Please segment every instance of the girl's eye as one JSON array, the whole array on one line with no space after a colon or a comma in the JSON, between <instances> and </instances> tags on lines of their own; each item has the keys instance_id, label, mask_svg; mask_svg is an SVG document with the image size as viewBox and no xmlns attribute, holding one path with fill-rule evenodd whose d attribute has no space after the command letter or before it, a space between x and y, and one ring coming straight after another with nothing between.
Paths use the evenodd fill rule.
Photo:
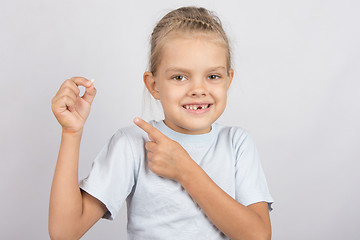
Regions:
<instances>
[{"instance_id":1,"label":"girl's eye","mask_svg":"<svg viewBox=\"0 0 360 240\"><path fill-rule=\"evenodd\" d=\"M175 77L171 78L177 81L182 81L186 80L185 76L179 75L177 76L173 76Z\"/></svg>"},{"instance_id":2,"label":"girl's eye","mask_svg":"<svg viewBox=\"0 0 360 240\"><path fill-rule=\"evenodd\" d=\"M211 76L210 74L208 78L212 80L215 80L221 78L217 75L212 74Z\"/></svg>"}]
</instances>

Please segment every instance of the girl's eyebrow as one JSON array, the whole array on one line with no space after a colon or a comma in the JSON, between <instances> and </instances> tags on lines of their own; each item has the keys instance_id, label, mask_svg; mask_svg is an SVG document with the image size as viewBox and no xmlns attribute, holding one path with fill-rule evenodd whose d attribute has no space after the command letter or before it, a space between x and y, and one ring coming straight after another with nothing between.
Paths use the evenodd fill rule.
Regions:
<instances>
[{"instance_id":1,"label":"girl's eyebrow","mask_svg":"<svg viewBox=\"0 0 360 240\"><path fill-rule=\"evenodd\" d=\"M227 67L221 66L217 66L219 67L209 68L208 71L224 70L225 72L226 68Z\"/></svg>"},{"instance_id":2,"label":"girl's eyebrow","mask_svg":"<svg viewBox=\"0 0 360 240\"><path fill-rule=\"evenodd\" d=\"M171 68L166 69L165 73L172 72L183 72L187 73L192 71L190 70L188 70L183 68L173 67L169 67ZM216 67L212 67L207 69L206 71L209 72L219 70L226 70L226 67L222 66L218 66Z\"/></svg>"},{"instance_id":3,"label":"girl's eyebrow","mask_svg":"<svg viewBox=\"0 0 360 240\"><path fill-rule=\"evenodd\" d=\"M166 70L165 72L167 73L170 72L190 72L188 70L181 68L175 67L171 67L167 69Z\"/></svg>"}]
</instances>

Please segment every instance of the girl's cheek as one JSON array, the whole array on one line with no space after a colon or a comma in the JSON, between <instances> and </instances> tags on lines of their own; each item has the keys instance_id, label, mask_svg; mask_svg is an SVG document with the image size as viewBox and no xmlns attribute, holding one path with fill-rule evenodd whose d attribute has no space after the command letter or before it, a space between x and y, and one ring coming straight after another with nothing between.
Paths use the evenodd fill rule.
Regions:
<instances>
[{"instance_id":1,"label":"girl's cheek","mask_svg":"<svg viewBox=\"0 0 360 240\"><path fill-rule=\"evenodd\" d=\"M227 94L227 89L224 87L220 87L218 88L217 88L213 90L213 94L219 97L220 98L225 98L226 100Z\"/></svg>"}]
</instances>

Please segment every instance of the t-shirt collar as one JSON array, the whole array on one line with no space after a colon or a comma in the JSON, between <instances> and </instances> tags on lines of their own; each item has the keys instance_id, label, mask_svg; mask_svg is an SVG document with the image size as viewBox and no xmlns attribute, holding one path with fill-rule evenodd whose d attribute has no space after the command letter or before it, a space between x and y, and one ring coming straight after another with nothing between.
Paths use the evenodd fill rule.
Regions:
<instances>
[{"instance_id":1,"label":"t-shirt collar","mask_svg":"<svg viewBox=\"0 0 360 240\"><path fill-rule=\"evenodd\" d=\"M154 121L153 125L158 129L164 134L173 140L178 142L181 143L187 143L191 142L196 143L204 143L208 142L212 140L216 134L217 130L217 125L216 123L212 124L211 129L209 133L195 135L187 134L180 133L170 128L161 120L162 121Z\"/></svg>"}]
</instances>

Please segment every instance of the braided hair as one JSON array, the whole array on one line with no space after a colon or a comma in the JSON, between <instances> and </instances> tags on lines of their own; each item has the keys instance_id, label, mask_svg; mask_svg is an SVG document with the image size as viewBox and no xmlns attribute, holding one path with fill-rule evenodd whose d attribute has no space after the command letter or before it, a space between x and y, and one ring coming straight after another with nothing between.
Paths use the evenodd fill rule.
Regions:
<instances>
[{"instance_id":1,"label":"braided hair","mask_svg":"<svg viewBox=\"0 0 360 240\"><path fill-rule=\"evenodd\" d=\"M212 34L211 36L215 38L219 38L225 47L227 54L227 65L228 71L231 67L231 58L229 42L220 20L214 13L204 8L192 7L183 7L172 11L165 15L156 25L151 35L151 42L149 70L155 75L160 59L161 50L166 38L172 33L176 32L194 33L199 33Z\"/></svg>"}]
</instances>

